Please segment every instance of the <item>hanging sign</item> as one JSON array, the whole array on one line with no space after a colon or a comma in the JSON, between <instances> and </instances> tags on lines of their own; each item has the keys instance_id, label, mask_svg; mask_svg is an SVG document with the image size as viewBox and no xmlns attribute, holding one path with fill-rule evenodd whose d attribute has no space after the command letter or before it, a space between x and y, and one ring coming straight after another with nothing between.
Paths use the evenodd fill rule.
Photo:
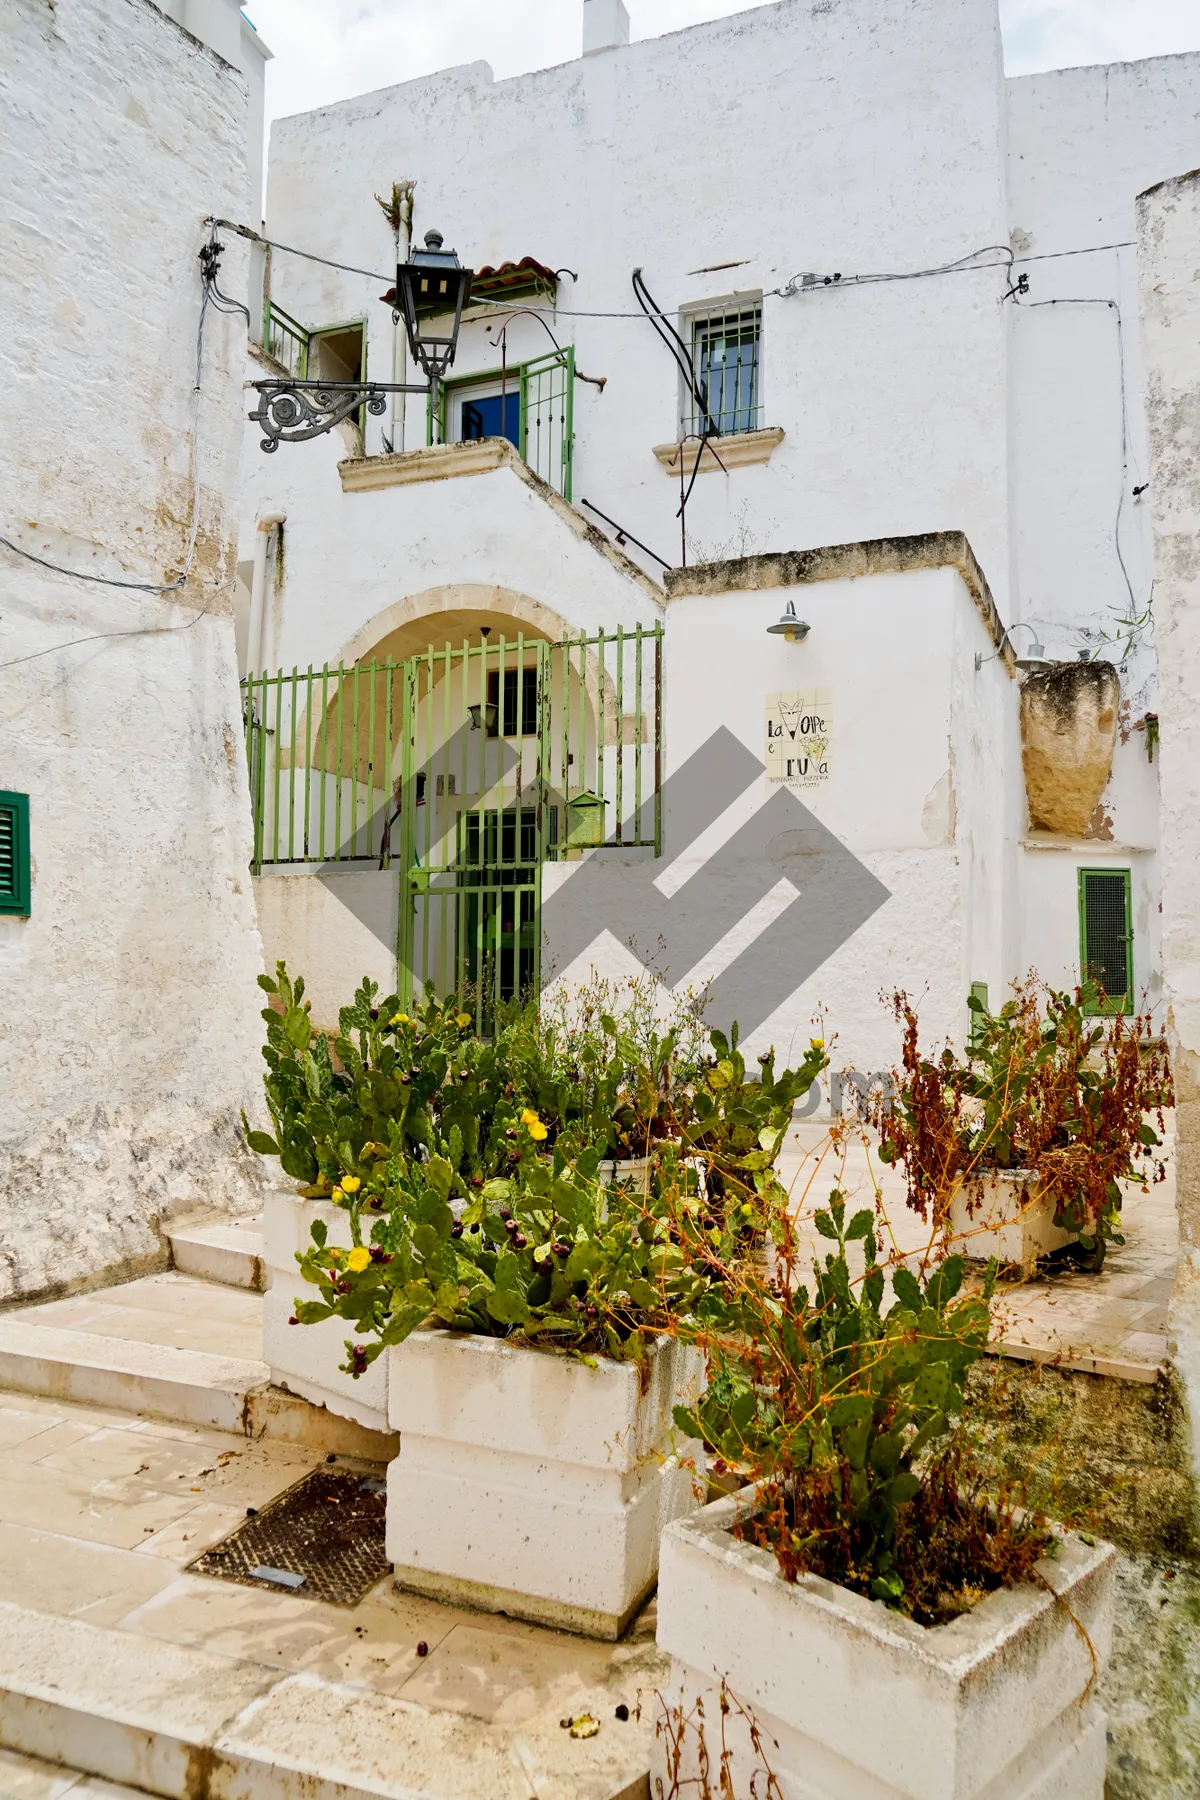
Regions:
<instances>
[{"instance_id":1,"label":"hanging sign","mask_svg":"<svg viewBox=\"0 0 1200 1800\"><path fill-rule=\"evenodd\" d=\"M831 732L831 695L829 690L822 689L801 693L767 695L765 705L765 757L767 779L799 790L823 785L829 777L829 751Z\"/></svg>"}]
</instances>

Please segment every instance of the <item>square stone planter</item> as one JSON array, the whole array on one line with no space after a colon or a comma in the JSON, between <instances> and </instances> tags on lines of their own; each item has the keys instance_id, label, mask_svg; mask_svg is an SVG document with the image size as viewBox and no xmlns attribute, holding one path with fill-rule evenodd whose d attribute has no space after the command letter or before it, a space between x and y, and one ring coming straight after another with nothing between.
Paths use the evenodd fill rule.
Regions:
<instances>
[{"instance_id":1,"label":"square stone planter","mask_svg":"<svg viewBox=\"0 0 1200 1800\"><path fill-rule=\"evenodd\" d=\"M812 1575L788 1585L769 1552L735 1539L729 1527L754 1504L750 1487L670 1526L664 1534L658 1598L658 1645L672 1656L672 1675L664 1697L670 1707L703 1699L710 1760L717 1769L721 1742L720 1682L753 1716L785 1800L1103 1800L1106 1756L1105 1720L1091 1688L1092 1658L1075 1621L1086 1631L1101 1670L1111 1644L1116 1555L1113 1548L1061 1532L1059 1555L1038 1565L1049 1589L1033 1583L993 1593L963 1617L941 1627L923 1628L883 1605ZM735 1793L749 1792L752 1772L762 1767L736 1709L724 1720ZM663 1735L659 1734L654 1770L669 1788ZM690 1733L682 1773L694 1774L695 1735Z\"/></svg>"},{"instance_id":2,"label":"square stone planter","mask_svg":"<svg viewBox=\"0 0 1200 1800\"><path fill-rule=\"evenodd\" d=\"M620 1635L656 1583L660 1536L667 1522L694 1509L703 1479L703 1446L681 1439L673 1455L672 1407L696 1399L704 1383L700 1357L663 1338L651 1349L645 1386L632 1363L580 1358L480 1336L422 1330L389 1351L389 1423L402 1434L400 1454L388 1469L387 1552L400 1587L612 1641Z\"/></svg>"},{"instance_id":3,"label":"square stone planter","mask_svg":"<svg viewBox=\"0 0 1200 1800\"><path fill-rule=\"evenodd\" d=\"M1001 1265L1017 1265L1031 1273L1039 1257L1076 1240L1075 1234L1054 1225L1054 1198L1038 1189L1037 1177L1029 1170L989 1171L963 1182L955 1191L946 1217L953 1250L985 1261L995 1256Z\"/></svg>"},{"instance_id":4,"label":"square stone planter","mask_svg":"<svg viewBox=\"0 0 1200 1800\"><path fill-rule=\"evenodd\" d=\"M288 1325L296 1297L319 1300L319 1291L304 1281L294 1256L311 1248L311 1224L318 1219L326 1221L329 1243L349 1249L352 1243L348 1213L329 1202L302 1199L290 1190L279 1190L268 1196L263 1216L263 1258L266 1283L263 1314L263 1357L269 1366L273 1383L375 1431L387 1432L387 1355L378 1357L358 1380L338 1369L345 1358L344 1342L354 1336L351 1322L335 1317L314 1325Z\"/></svg>"}]
</instances>

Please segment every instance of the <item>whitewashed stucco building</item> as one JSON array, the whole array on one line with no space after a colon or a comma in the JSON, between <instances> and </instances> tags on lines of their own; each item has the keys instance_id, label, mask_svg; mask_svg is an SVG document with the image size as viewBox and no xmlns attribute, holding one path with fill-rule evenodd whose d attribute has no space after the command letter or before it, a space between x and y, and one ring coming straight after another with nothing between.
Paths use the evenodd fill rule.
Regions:
<instances>
[{"instance_id":1,"label":"whitewashed stucco building","mask_svg":"<svg viewBox=\"0 0 1200 1800\"><path fill-rule=\"evenodd\" d=\"M256 698L302 717L300 749L261 745L267 771L256 889L266 950L307 971L326 1012L364 970L439 975L421 919L431 889L463 886L451 838L480 796L433 769L442 741L468 725L458 663L430 673L415 764L440 784L426 811L442 857L400 854L378 829L401 782L402 746L360 761L358 861L316 832L315 796L350 773L313 745L330 705L292 688L290 671L409 657L516 635L546 643L661 625L661 719L608 719L605 836L616 841L615 765L656 734L668 783L721 727L761 766L771 696L819 697L829 721L827 775L794 794L809 814L760 840L745 835L773 785L750 763L696 822L623 859L657 858L644 935L666 942L669 979L724 977L735 1004L757 982L756 1038L790 1045L824 1004L846 1062L865 1070L891 1063L893 1042L880 990L923 991L930 1028L962 1036L972 983L996 997L1025 969L1071 983L1085 959L1156 1004L1160 980L1155 668L1149 604L1148 467L1137 320L1136 195L1193 160L1200 135L1200 55L1005 80L995 0L791 0L649 42L624 42L623 9L584 0L589 49L579 61L502 82L476 63L277 123L270 139L267 234L372 277L273 252L265 339L296 373L412 380L384 290L408 221L377 203L412 182L414 241L436 227L478 279L438 419L413 395L353 428L263 455L256 424L246 434L242 544L242 666L287 675ZM686 507L686 557L677 508L697 450L698 400L634 294L634 270L709 382L711 439ZM804 878L823 829L867 871L848 938L815 923L842 904ZM578 933L555 946L558 889L593 908L577 855L561 854L540 874L542 963L571 960ZM545 752L548 785L600 785L597 643L590 644L590 748L565 777L562 751ZM789 598L812 629L800 642L766 634ZM1036 638L1059 673L1029 677L1013 665ZM256 537L261 571L253 646L246 644ZM534 778L526 745L506 805ZM284 771L285 844L275 816L275 768ZM571 702L550 692L549 745ZM558 844L577 818L564 803ZM251 380L280 370L256 358Z\"/></svg>"},{"instance_id":2,"label":"whitewashed stucco building","mask_svg":"<svg viewBox=\"0 0 1200 1800\"><path fill-rule=\"evenodd\" d=\"M256 977L261 956L248 871L250 841L232 620L244 321L210 308L197 372L205 219L252 205L247 150L255 105L261 121L262 55L232 0L161 8L142 0L6 0L0 32L0 191L5 195L5 251L0 268L0 770L0 1299L77 1285L167 1261L159 1222L200 1198L245 1208L262 1180L241 1136L238 1111L258 1094ZM248 258L234 239L221 274L234 293L245 291Z\"/></svg>"}]
</instances>

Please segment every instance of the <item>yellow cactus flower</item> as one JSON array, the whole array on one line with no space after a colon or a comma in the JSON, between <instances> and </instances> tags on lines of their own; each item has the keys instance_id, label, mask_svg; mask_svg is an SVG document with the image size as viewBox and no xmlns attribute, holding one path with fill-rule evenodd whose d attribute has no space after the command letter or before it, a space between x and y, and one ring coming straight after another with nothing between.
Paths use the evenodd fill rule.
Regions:
<instances>
[{"instance_id":1,"label":"yellow cactus flower","mask_svg":"<svg viewBox=\"0 0 1200 1800\"><path fill-rule=\"evenodd\" d=\"M341 1185L335 1185L331 1191L330 1197L335 1203L344 1197L343 1189Z\"/></svg>"},{"instance_id":2,"label":"yellow cactus flower","mask_svg":"<svg viewBox=\"0 0 1200 1800\"><path fill-rule=\"evenodd\" d=\"M391 1019L390 1023L393 1027L412 1023L411 1018L406 1013L399 1012Z\"/></svg>"},{"instance_id":3,"label":"yellow cactus flower","mask_svg":"<svg viewBox=\"0 0 1200 1800\"><path fill-rule=\"evenodd\" d=\"M350 1175L342 1178L341 1183L341 1187L344 1194L351 1195L356 1194L359 1190L361 1186L361 1180L356 1176Z\"/></svg>"},{"instance_id":4,"label":"yellow cactus flower","mask_svg":"<svg viewBox=\"0 0 1200 1800\"><path fill-rule=\"evenodd\" d=\"M463 1012L456 1015L456 1022L460 1028L465 1028L471 1024L471 1016L467 1013Z\"/></svg>"},{"instance_id":5,"label":"yellow cactus flower","mask_svg":"<svg viewBox=\"0 0 1200 1800\"><path fill-rule=\"evenodd\" d=\"M521 1117L521 1122L527 1126L536 1123L540 1122L539 1116L536 1111L526 1107L522 1112Z\"/></svg>"},{"instance_id":6,"label":"yellow cactus flower","mask_svg":"<svg viewBox=\"0 0 1200 1800\"><path fill-rule=\"evenodd\" d=\"M823 1038L810 1038L810 1048L819 1050L824 1048L824 1042Z\"/></svg>"},{"instance_id":7,"label":"yellow cactus flower","mask_svg":"<svg viewBox=\"0 0 1200 1800\"><path fill-rule=\"evenodd\" d=\"M369 1250L361 1245L353 1249L348 1256L346 1266L349 1271L357 1274L363 1272L370 1264L371 1260Z\"/></svg>"},{"instance_id":8,"label":"yellow cactus flower","mask_svg":"<svg viewBox=\"0 0 1200 1800\"><path fill-rule=\"evenodd\" d=\"M548 1136L547 1127L539 1120L535 1119L525 1125L531 1138L536 1142L543 1142Z\"/></svg>"}]
</instances>

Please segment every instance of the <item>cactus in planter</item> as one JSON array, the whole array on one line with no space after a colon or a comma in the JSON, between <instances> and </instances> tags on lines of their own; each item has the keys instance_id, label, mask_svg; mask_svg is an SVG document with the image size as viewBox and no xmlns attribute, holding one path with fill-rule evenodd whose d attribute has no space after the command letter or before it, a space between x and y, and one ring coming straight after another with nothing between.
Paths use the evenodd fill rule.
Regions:
<instances>
[{"instance_id":1,"label":"cactus in planter","mask_svg":"<svg viewBox=\"0 0 1200 1800\"><path fill-rule=\"evenodd\" d=\"M409 1016L367 980L341 1015L333 1044L311 1028L302 983L279 964L275 979L260 978L275 1004L267 1009L266 1090L276 1134L248 1133L252 1148L278 1158L306 1197L330 1199L348 1213L351 1245L330 1243L327 1222L313 1219L311 1246L298 1257L304 1277L321 1295L296 1301L294 1322L314 1325L337 1315L354 1325L343 1372L356 1375L425 1321L485 1336L510 1336L636 1360L672 1317L692 1317L710 1282L724 1280L724 1264L762 1240L766 1207L783 1197L774 1171L796 1095L806 1092L825 1061L823 1046L813 1044L800 1070L775 1076L772 1056L763 1057L760 1081L749 1081L737 1044L714 1032L707 1060L699 1060L697 1033L629 1027L603 1010L571 1029L531 1008L514 1008L490 1044L473 1036L471 1015L429 998ZM600 1180L600 1162L621 1146L655 1149L655 1174L640 1194Z\"/></svg>"},{"instance_id":2,"label":"cactus in planter","mask_svg":"<svg viewBox=\"0 0 1200 1800\"><path fill-rule=\"evenodd\" d=\"M992 1016L972 997L973 1040L963 1056L947 1044L936 1058L921 1051L916 1010L906 994L894 995L894 1013L904 1028L902 1069L896 1073L894 1098L877 1109L882 1159L904 1170L910 1206L942 1231L953 1196L962 1183L996 1170L1027 1170L1032 1185L1051 1198L1055 1225L1074 1234L1098 1268L1107 1242L1120 1243L1121 1180L1162 1180L1158 1133L1146 1119L1173 1102L1166 1045L1152 1034L1150 1015L1104 1017L1106 999L1096 983L1088 981L1069 993L1030 981L1014 984L1014 997Z\"/></svg>"},{"instance_id":3,"label":"cactus in planter","mask_svg":"<svg viewBox=\"0 0 1200 1800\"><path fill-rule=\"evenodd\" d=\"M835 1190L814 1222L832 1245L810 1288L798 1280L795 1229L782 1212L774 1217L779 1273L768 1284L749 1266L728 1286L710 1283L698 1308L703 1324L679 1321L679 1329L707 1350L712 1377L698 1406L676 1409L676 1424L685 1435L701 1438L759 1492L738 1533L772 1551L786 1580L811 1571L933 1624L962 1610L984 1590L1023 1579L1046 1549L1047 1534L1039 1518L1020 1519L1002 1496L985 1503L955 1422L962 1415L965 1372L987 1349L994 1267L982 1289L964 1293L964 1258L950 1257L924 1279L900 1263L882 1266L870 1209L846 1219L844 1197ZM847 1250L855 1240L864 1244L865 1274L851 1278Z\"/></svg>"},{"instance_id":4,"label":"cactus in planter","mask_svg":"<svg viewBox=\"0 0 1200 1800\"><path fill-rule=\"evenodd\" d=\"M332 1041L312 1028L301 976L292 983L282 962L274 979L260 975L260 986L280 1003L262 1012L267 1027L265 1091L276 1135L247 1131L249 1146L261 1154L278 1156L285 1173L310 1186L314 1197L328 1197L344 1174L361 1182L381 1156L410 1153L431 1142L435 1111L440 1130L458 1129L465 1156L479 1155L480 1128L497 1106L495 1059L489 1048L470 1034L471 1018L451 1004L444 1007L429 999L411 1015L401 1012L395 995L377 1002L378 984L364 980L350 1005L339 1010L339 1033Z\"/></svg>"},{"instance_id":5,"label":"cactus in planter","mask_svg":"<svg viewBox=\"0 0 1200 1800\"><path fill-rule=\"evenodd\" d=\"M471 1183L465 1193L449 1159L439 1154L389 1174L388 1210L370 1222L357 1192L350 1205L356 1248L348 1254L326 1247L319 1223L301 1268L306 1280L320 1288L321 1299L297 1303L297 1318L312 1324L335 1313L353 1323L361 1341L348 1343L348 1369L355 1373L425 1323L486 1336L521 1335L524 1339L636 1360L664 1326L667 1302L686 1303L689 1279L665 1217L631 1193L611 1193L597 1178L598 1145L569 1162L560 1146L549 1161L539 1155L538 1117L530 1109L520 1125L521 1159L509 1175ZM464 1202L457 1216L449 1201L457 1189ZM361 1241L364 1226L370 1230L370 1246Z\"/></svg>"}]
</instances>

